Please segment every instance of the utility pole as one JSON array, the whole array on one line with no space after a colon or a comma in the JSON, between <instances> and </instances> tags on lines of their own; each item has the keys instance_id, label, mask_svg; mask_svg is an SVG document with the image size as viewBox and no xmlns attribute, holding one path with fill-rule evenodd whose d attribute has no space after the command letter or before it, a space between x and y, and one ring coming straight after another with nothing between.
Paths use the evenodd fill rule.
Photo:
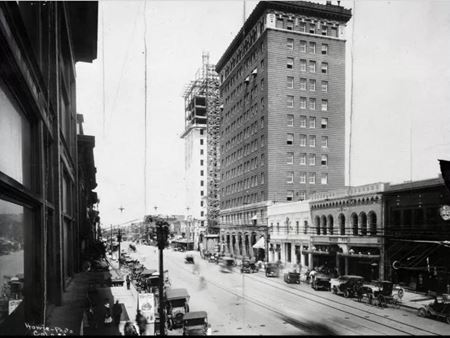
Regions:
<instances>
[{"instance_id":1,"label":"utility pole","mask_svg":"<svg viewBox=\"0 0 450 338\"><path fill-rule=\"evenodd\" d=\"M111 257L112 259L113 251L113 238L112 223L110 226L110 243Z\"/></svg>"},{"instance_id":2,"label":"utility pole","mask_svg":"<svg viewBox=\"0 0 450 338\"><path fill-rule=\"evenodd\" d=\"M165 312L164 285L165 281L164 274L163 255L163 251L167 244L167 240L169 231L169 226L168 222L160 219L155 219L157 227L157 239L159 251L159 273L160 277L159 284L159 314L160 324L159 331L161 336L165 336Z\"/></svg>"},{"instance_id":3,"label":"utility pole","mask_svg":"<svg viewBox=\"0 0 450 338\"><path fill-rule=\"evenodd\" d=\"M119 268L120 270L121 262L121 229L119 225L118 237L119 247L119 258L118 260L119 264Z\"/></svg>"}]
</instances>

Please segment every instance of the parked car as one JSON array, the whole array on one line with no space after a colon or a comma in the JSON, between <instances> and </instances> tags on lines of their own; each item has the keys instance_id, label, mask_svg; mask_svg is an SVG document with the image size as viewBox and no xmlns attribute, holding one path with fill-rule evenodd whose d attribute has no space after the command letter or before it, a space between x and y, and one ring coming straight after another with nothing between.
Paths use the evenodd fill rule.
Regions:
<instances>
[{"instance_id":1,"label":"parked car","mask_svg":"<svg viewBox=\"0 0 450 338\"><path fill-rule=\"evenodd\" d=\"M186 313L189 312L189 302L190 296L187 289L180 288L182 289L167 289L166 294L166 305L168 325L168 329L171 330L175 328L179 328L183 327L183 318Z\"/></svg>"},{"instance_id":2,"label":"parked car","mask_svg":"<svg viewBox=\"0 0 450 338\"><path fill-rule=\"evenodd\" d=\"M296 272L288 272L284 274L284 281L289 284L289 283L293 283L300 284L300 273Z\"/></svg>"},{"instance_id":3,"label":"parked car","mask_svg":"<svg viewBox=\"0 0 450 338\"><path fill-rule=\"evenodd\" d=\"M242 263L241 269L241 273L249 273L258 272L259 268L258 267L255 263L254 261L246 260L245 259Z\"/></svg>"},{"instance_id":4,"label":"parked car","mask_svg":"<svg viewBox=\"0 0 450 338\"><path fill-rule=\"evenodd\" d=\"M311 283L311 287L315 290L321 290L319 289L330 291L331 287L330 280L331 280L330 276L321 273L317 273L314 277Z\"/></svg>"},{"instance_id":5,"label":"parked car","mask_svg":"<svg viewBox=\"0 0 450 338\"><path fill-rule=\"evenodd\" d=\"M279 265L276 263L268 263L266 264L265 273L266 277L279 277Z\"/></svg>"},{"instance_id":6,"label":"parked car","mask_svg":"<svg viewBox=\"0 0 450 338\"><path fill-rule=\"evenodd\" d=\"M210 335L211 333L210 325L208 323L207 313L204 311L194 311L192 312L188 312L184 315L183 320L183 335L192 336L203 336Z\"/></svg>"},{"instance_id":7,"label":"parked car","mask_svg":"<svg viewBox=\"0 0 450 338\"><path fill-rule=\"evenodd\" d=\"M373 304L376 299L378 306L385 306L388 304L398 304L404 293L404 291L402 288L398 288L396 296L393 293L394 286L392 282L388 281L379 281L373 284L360 284L356 286L356 294L359 301L364 300L362 299L367 298L369 304Z\"/></svg>"},{"instance_id":8,"label":"parked car","mask_svg":"<svg viewBox=\"0 0 450 338\"><path fill-rule=\"evenodd\" d=\"M429 317L438 319L443 320L450 324L450 300L445 297L442 301L438 301L435 297L435 301L419 308L418 311L418 315L422 317Z\"/></svg>"},{"instance_id":9,"label":"parked car","mask_svg":"<svg viewBox=\"0 0 450 338\"><path fill-rule=\"evenodd\" d=\"M344 275L337 278L332 278L330 281L330 287L331 291L335 294L341 294L346 298L355 296L356 292L356 288L358 284L363 282L365 279L361 276L353 275Z\"/></svg>"}]
</instances>

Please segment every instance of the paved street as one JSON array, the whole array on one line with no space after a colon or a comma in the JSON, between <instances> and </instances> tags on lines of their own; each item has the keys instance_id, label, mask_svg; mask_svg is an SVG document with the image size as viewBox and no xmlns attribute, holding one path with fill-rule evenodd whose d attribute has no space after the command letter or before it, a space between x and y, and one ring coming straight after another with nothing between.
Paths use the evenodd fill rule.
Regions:
<instances>
[{"instance_id":1,"label":"paved street","mask_svg":"<svg viewBox=\"0 0 450 338\"><path fill-rule=\"evenodd\" d=\"M190 303L191 311L207 310L213 335L266 335L270 334L291 335L323 333L323 329L327 328L340 335L401 335L408 334L421 335L444 334L448 333L448 324L420 317L411 311L393 308L380 308L334 295L329 292L312 290L309 285L288 285L281 279L266 278L263 273L249 274L241 274L237 269L232 273L221 273L218 266L201 259L198 252L194 252L195 261L199 263L200 273L206 280L206 287L202 288L198 275L193 275L193 266L184 263L185 253L165 250L164 268L169 270L169 275L173 288L187 288L191 296ZM158 252L154 246L137 246L137 252L131 255L142 261L147 268L158 268Z\"/></svg>"}]
</instances>

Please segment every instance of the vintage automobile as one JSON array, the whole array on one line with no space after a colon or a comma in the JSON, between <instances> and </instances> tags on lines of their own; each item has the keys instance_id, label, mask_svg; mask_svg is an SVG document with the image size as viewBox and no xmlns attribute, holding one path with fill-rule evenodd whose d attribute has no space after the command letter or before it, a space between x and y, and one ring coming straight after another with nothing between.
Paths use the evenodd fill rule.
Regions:
<instances>
[{"instance_id":1,"label":"vintage automobile","mask_svg":"<svg viewBox=\"0 0 450 338\"><path fill-rule=\"evenodd\" d=\"M293 271L295 272L288 272L284 274L284 281L289 284L289 283L293 283L300 284L300 274L301 273Z\"/></svg>"},{"instance_id":2,"label":"vintage automobile","mask_svg":"<svg viewBox=\"0 0 450 338\"><path fill-rule=\"evenodd\" d=\"M276 263L267 263L265 269L265 273L266 277L279 277L279 271L280 273L279 265Z\"/></svg>"},{"instance_id":3,"label":"vintage automobile","mask_svg":"<svg viewBox=\"0 0 450 338\"><path fill-rule=\"evenodd\" d=\"M185 263L190 264L194 264L194 258L192 254L187 254L185 257Z\"/></svg>"},{"instance_id":4,"label":"vintage automobile","mask_svg":"<svg viewBox=\"0 0 450 338\"><path fill-rule=\"evenodd\" d=\"M218 264L220 259L219 258L219 254L217 253L212 253L212 254L208 256L208 262L213 263L214 263Z\"/></svg>"},{"instance_id":5,"label":"vintage automobile","mask_svg":"<svg viewBox=\"0 0 450 338\"><path fill-rule=\"evenodd\" d=\"M177 328L181 328L183 325L183 317L189 310L189 306L188 304L190 296L187 289L182 288L172 289L166 289L166 305L168 325L168 329L171 330Z\"/></svg>"},{"instance_id":6,"label":"vintage automobile","mask_svg":"<svg viewBox=\"0 0 450 338\"><path fill-rule=\"evenodd\" d=\"M353 275L344 275L337 278L330 278L330 287L331 291L335 294L341 294L346 298L355 296L356 292L356 287L358 283L362 283L365 279L361 276Z\"/></svg>"},{"instance_id":7,"label":"vintage automobile","mask_svg":"<svg viewBox=\"0 0 450 338\"><path fill-rule=\"evenodd\" d=\"M404 289L399 288L396 295L393 294L393 283L389 281L378 281L373 284L367 284L359 283L355 285L355 292L359 302L367 298L368 304L373 304L376 302L378 306L384 307L388 304L398 305L404 293Z\"/></svg>"},{"instance_id":8,"label":"vintage automobile","mask_svg":"<svg viewBox=\"0 0 450 338\"><path fill-rule=\"evenodd\" d=\"M311 287L315 290L325 290L330 291L331 287L330 281L331 279L331 277L325 274L320 273L316 273L316 275L314 277L311 282Z\"/></svg>"},{"instance_id":9,"label":"vintage automobile","mask_svg":"<svg viewBox=\"0 0 450 338\"><path fill-rule=\"evenodd\" d=\"M419 308L417 314L422 317L429 317L438 319L443 320L448 324L450 324L450 301L446 295L445 295L441 301L438 301L436 297L434 301Z\"/></svg>"},{"instance_id":10,"label":"vintage automobile","mask_svg":"<svg viewBox=\"0 0 450 338\"><path fill-rule=\"evenodd\" d=\"M189 312L184 315L183 320L183 335L192 336L203 336L210 335L211 331L210 327L208 323L207 312L203 311L195 311L193 312Z\"/></svg>"},{"instance_id":11,"label":"vintage automobile","mask_svg":"<svg viewBox=\"0 0 450 338\"><path fill-rule=\"evenodd\" d=\"M251 273L258 272L259 270L259 269L255 262L247 259L242 261L241 269L241 273Z\"/></svg>"},{"instance_id":12,"label":"vintage automobile","mask_svg":"<svg viewBox=\"0 0 450 338\"><path fill-rule=\"evenodd\" d=\"M219 264L220 268L220 271L225 273L232 272L233 270L233 268L236 264L235 259L231 257L222 257Z\"/></svg>"}]
</instances>

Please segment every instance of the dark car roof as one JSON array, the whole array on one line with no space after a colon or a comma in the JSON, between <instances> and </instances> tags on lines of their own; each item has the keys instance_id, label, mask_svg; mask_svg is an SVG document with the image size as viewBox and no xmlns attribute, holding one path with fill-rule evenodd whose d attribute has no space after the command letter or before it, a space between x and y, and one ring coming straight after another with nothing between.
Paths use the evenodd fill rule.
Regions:
<instances>
[{"instance_id":1,"label":"dark car roof","mask_svg":"<svg viewBox=\"0 0 450 338\"><path fill-rule=\"evenodd\" d=\"M340 276L337 278L353 279L362 279L365 277L354 275L342 275L344 276Z\"/></svg>"},{"instance_id":2,"label":"dark car roof","mask_svg":"<svg viewBox=\"0 0 450 338\"><path fill-rule=\"evenodd\" d=\"M166 297L168 300L179 299L183 299L189 297L189 293L188 293L187 289L181 288L179 289L168 289L166 292Z\"/></svg>"},{"instance_id":3,"label":"dark car roof","mask_svg":"<svg viewBox=\"0 0 450 338\"><path fill-rule=\"evenodd\" d=\"M192 312L188 312L185 314L184 315L183 319L186 320L194 319L205 318L207 317L207 312L205 311L194 311Z\"/></svg>"}]
</instances>

